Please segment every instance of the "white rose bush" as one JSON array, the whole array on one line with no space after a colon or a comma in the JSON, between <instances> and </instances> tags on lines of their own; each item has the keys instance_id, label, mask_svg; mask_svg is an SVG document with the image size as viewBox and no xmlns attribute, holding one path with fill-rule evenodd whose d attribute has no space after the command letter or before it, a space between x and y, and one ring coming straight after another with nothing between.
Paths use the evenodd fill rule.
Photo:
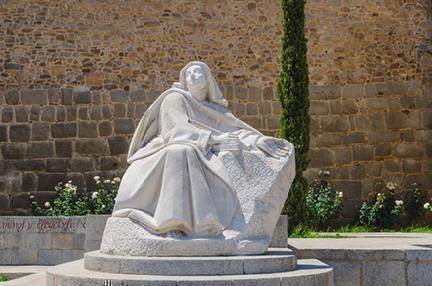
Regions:
<instances>
[{"instance_id":1,"label":"white rose bush","mask_svg":"<svg viewBox=\"0 0 432 286\"><path fill-rule=\"evenodd\" d=\"M111 180L107 179L103 180L98 176L94 176L94 180L98 190L91 193L78 192L78 187L71 181L65 183L61 182L55 187L56 195L52 202L46 201L41 208L36 201L34 196L32 193L28 193L31 208L34 215L43 216L78 216L90 214L111 214L113 208L115 203L115 199L122 178L118 177Z\"/></svg>"}]
</instances>

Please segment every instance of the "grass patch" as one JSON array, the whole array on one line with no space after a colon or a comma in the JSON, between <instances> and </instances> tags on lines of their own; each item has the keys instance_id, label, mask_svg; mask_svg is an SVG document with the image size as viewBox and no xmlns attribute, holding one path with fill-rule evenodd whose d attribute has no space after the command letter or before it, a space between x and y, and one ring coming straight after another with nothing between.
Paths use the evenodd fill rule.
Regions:
<instances>
[{"instance_id":1,"label":"grass patch","mask_svg":"<svg viewBox=\"0 0 432 286\"><path fill-rule=\"evenodd\" d=\"M432 233L432 226L412 226L396 229L384 229L378 230L368 227L355 225L351 226L346 226L334 229L321 230L315 229L309 226L300 225L295 227L290 231L289 236L291 238L343 238L343 235L332 235L318 234L327 232L332 233L361 233L384 232L393 232L416 233Z\"/></svg>"},{"instance_id":2,"label":"grass patch","mask_svg":"<svg viewBox=\"0 0 432 286\"><path fill-rule=\"evenodd\" d=\"M8 276L3 274L0 274L0 282L5 282L10 280Z\"/></svg>"}]
</instances>

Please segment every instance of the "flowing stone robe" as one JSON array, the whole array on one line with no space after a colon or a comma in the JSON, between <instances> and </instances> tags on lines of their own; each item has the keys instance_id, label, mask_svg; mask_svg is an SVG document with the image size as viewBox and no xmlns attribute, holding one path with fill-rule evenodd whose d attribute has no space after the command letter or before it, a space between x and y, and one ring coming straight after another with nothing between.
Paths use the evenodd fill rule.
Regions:
<instances>
[{"instance_id":1,"label":"flowing stone robe","mask_svg":"<svg viewBox=\"0 0 432 286\"><path fill-rule=\"evenodd\" d=\"M173 87L162 94L148 109L141 120L134 134L128 154L128 162L131 163L122 180L113 213L113 217L128 217L153 233L160 234L172 231L182 231L190 236L208 236L220 234L230 223L239 208L239 203L233 187L233 183L230 175L219 157L224 152L233 152L241 156L242 149L252 152L261 152L256 146L257 140L264 135L237 118L227 109L218 104L206 101L199 102L186 91ZM229 141L216 145L212 144L211 136L229 133L238 137L238 142Z\"/></svg>"}]
</instances>

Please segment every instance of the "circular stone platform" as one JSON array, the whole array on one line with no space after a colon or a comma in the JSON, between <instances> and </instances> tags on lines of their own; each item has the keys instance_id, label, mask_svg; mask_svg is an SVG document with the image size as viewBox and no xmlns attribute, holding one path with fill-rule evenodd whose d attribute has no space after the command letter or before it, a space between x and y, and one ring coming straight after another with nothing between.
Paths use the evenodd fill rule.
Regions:
<instances>
[{"instance_id":1,"label":"circular stone platform","mask_svg":"<svg viewBox=\"0 0 432 286\"><path fill-rule=\"evenodd\" d=\"M227 256L205 257L164 257L122 256L104 254L99 251L90 252L85 254L84 263L84 268L93 271L127 274L156 275L180 275L185 276L202 275L225 275L274 273L290 271L296 269L296 257L290 249L269 249L267 253L262 255L244 256Z\"/></svg>"},{"instance_id":2,"label":"circular stone platform","mask_svg":"<svg viewBox=\"0 0 432 286\"><path fill-rule=\"evenodd\" d=\"M47 271L47 286L75 286L79 285L86 286L102 285L117 286L122 286L126 285L133 286L172 286L176 285L180 286L203 285L227 285L234 286L257 285L276 286L287 285L327 286L333 286L333 272L331 267L317 260L299 260L296 270L276 273L254 274L230 275L185 276L183 275L170 276L160 275L147 275L125 274L100 272L88 270L83 267L83 260L79 260L59 265L51 268Z\"/></svg>"}]
</instances>

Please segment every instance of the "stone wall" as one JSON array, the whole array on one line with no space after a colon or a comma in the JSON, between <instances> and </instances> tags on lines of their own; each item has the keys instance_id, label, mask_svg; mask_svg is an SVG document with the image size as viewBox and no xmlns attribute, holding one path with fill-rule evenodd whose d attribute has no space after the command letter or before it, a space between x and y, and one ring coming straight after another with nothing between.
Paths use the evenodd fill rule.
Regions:
<instances>
[{"instance_id":1,"label":"stone wall","mask_svg":"<svg viewBox=\"0 0 432 286\"><path fill-rule=\"evenodd\" d=\"M110 177L122 174L126 167L125 154L136 123L152 101L175 81L182 66L190 60L203 60L211 66L235 114L266 134L277 135L279 107L275 94L279 65L281 26L278 0L232 1L160 1L154 0L104 1L0 0L1 29L0 36L0 210L15 213L28 207L26 192L33 191L41 203L53 196L53 187L58 181L70 179L84 189L94 189L92 177L96 175ZM344 216L351 217L360 200L366 198L376 183L391 180L403 185L415 181L432 190L431 135L431 23L427 1L317 1L308 1L306 8L306 29L309 51L312 128L311 165L307 175L312 179L320 168L330 169L335 181L345 193Z\"/></svg>"},{"instance_id":2,"label":"stone wall","mask_svg":"<svg viewBox=\"0 0 432 286\"><path fill-rule=\"evenodd\" d=\"M428 1L399 1L333 1L331 5L325 1L312 1L307 7L308 56L311 86L310 90L312 123L309 178L315 177L319 169L331 170L332 177L340 190L345 191L344 210L344 217L352 217L360 204L374 190L380 190L389 181L397 183L400 191L417 181L424 189L432 191L432 88L432 58L431 54L432 26L431 22L432 4Z\"/></svg>"}]
</instances>

